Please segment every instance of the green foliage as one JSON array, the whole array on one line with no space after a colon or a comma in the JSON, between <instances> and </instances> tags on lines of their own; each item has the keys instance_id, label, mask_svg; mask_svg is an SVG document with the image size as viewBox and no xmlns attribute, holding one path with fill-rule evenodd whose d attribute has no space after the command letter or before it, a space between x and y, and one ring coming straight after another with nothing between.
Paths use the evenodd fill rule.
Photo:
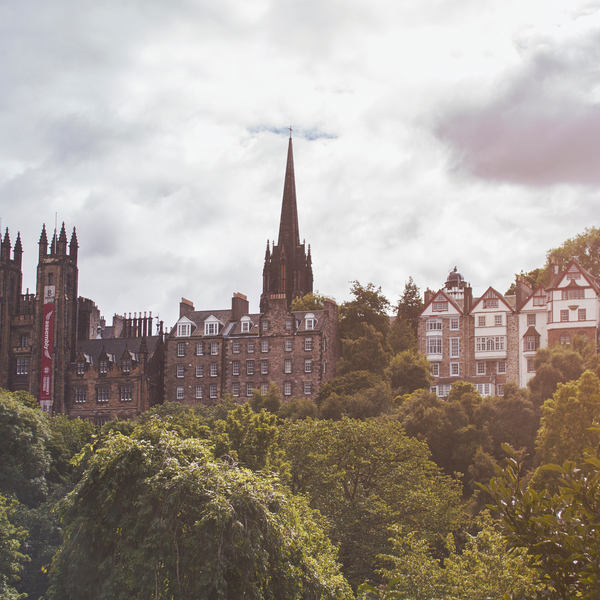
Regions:
<instances>
[{"instance_id":1,"label":"green foliage","mask_svg":"<svg viewBox=\"0 0 600 600\"><path fill-rule=\"evenodd\" d=\"M306 494L312 507L318 509L331 523L330 537L338 545L344 572L354 587L366 580L378 580L377 556L390 550L388 528L394 524L404 524L421 530L426 538L432 542L460 525L462 518L459 486L449 478L441 475L437 467L430 461L427 447L416 440L408 438L398 422L370 420L362 421L343 418L338 422L307 420L284 424L282 428L283 444L290 466L288 481L294 494Z\"/></svg>"},{"instance_id":2,"label":"green foliage","mask_svg":"<svg viewBox=\"0 0 600 600\"><path fill-rule=\"evenodd\" d=\"M298 398L293 398L281 405L278 415L281 419L288 419L292 421L300 420L308 418L315 418L317 415L317 407L315 403L306 397L302 397Z\"/></svg>"},{"instance_id":3,"label":"green foliage","mask_svg":"<svg viewBox=\"0 0 600 600\"><path fill-rule=\"evenodd\" d=\"M11 393L12 397L26 406L33 409L41 410L40 404L38 400L32 395L25 391L15 391Z\"/></svg>"},{"instance_id":4,"label":"green foliage","mask_svg":"<svg viewBox=\"0 0 600 600\"><path fill-rule=\"evenodd\" d=\"M278 386L272 382L269 386L267 393L263 396L258 389L254 389L251 399L249 400L249 404L254 411L258 412L263 409L274 414L279 412L281 405L281 398Z\"/></svg>"},{"instance_id":5,"label":"green foliage","mask_svg":"<svg viewBox=\"0 0 600 600\"><path fill-rule=\"evenodd\" d=\"M506 444L505 449L509 456L503 469L498 468L496 476L485 489L493 499L491 507L499 515L509 547L526 550L538 570L540 582L549 588L533 597L560 600L567 598L596 598L600 584L598 577L600 569L600 463L598 447L587 449L582 461L565 461L562 466L551 464L542 468L558 473L559 479L559 492L551 496L546 490L538 492L528 485L524 465L524 453L515 451Z\"/></svg>"},{"instance_id":6,"label":"green foliage","mask_svg":"<svg viewBox=\"0 0 600 600\"><path fill-rule=\"evenodd\" d=\"M316 397L316 402L319 406L331 393L335 393L339 395L351 395L359 391L372 387L381 382L381 378L370 371L352 371L346 374L338 376L320 386L319 391Z\"/></svg>"},{"instance_id":7,"label":"green foliage","mask_svg":"<svg viewBox=\"0 0 600 600\"><path fill-rule=\"evenodd\" d=\"M401 317L396 317L391 324L388 339L388 343L393 354L397 354L406 350L417 350L417 337L410 324Z\"/></svg>"},{"instance_id":8,"label":"green foliage","mask_svg":"<svg viewBox=\"0 0 600 600\"><path fill-rule=\"evenodd\" d=\"M45 477L50 465L48 453L45 446L49 437L48 418L42 411L26 406L10 392L0 390L0 457L0 493L7 495L15 495L19 501L33 507L43 500L47 489Z\"/></svg>"},{"instance_id":9,"label":"green foliage","mask_svg":"<svg viewBox=\"0 0 600 600\"><path fill-rule=\"evenodd\" d=\"M154 442L115 434L97 451L84 477L64 503L63 516L66 524L64 541L53 562L50 598L64 600L155 598L195 599L200 598L254 598L325 599L351 598L350 590L339 572L334 549L302 498L288 496L275 484L251 472L213 459L205 441L194 439L183 440L155 424Z\"/></svg>"},{"instance_id":10,"label":"green foliage","mask_svg":"<svg viewBox=\"0 0 600 600\"><path fill-rule=\"evenodd\" d=\"M17 507L16 501L9 502L4 496L0 495L0 597L5 600L16 600L22 597L12 585L17 582L24 563L28 560L28 557L20 551L20 547L28 532L21 527L13 525L14 513Z\"/></svg>"},{"instance_id":11,"label":"green foliage","mask_svg":"<svg viewBox=\"0 0 600 600\"><path fill-rule=\"evenodd\" d=\"M365 288L357 281L353 281L350 290L355 299L341 304L339 311L340 328L343 338L353 340L365 336L363 322L372 327L386 339L389 329L389 317L390 303L381 292L381 287L377 288L370 282Z\"/></svg>"},{"instance_id":12,"label":"green foliage","mask_svg":"<svg viewBox=\"0 0 600 600\"><path fill-rule=\"evenodd\" d=\"M362 331L361 337L342 339L342 357L338 362L336 366L336 371L339 375L343 375L353 371L369 371L378 375L382 375L389 361L389 355L386 350L385 336L372 325L363 322L357 329Z\"/></svg>"},{"instance_id":13,"label":"green foliage","mask_svg":"<svg viewBox=\"0 0 600 600\"><path fill-rule=\"evenodd\" d=\"M175 402L155 406L140 415L136 420L136 428L142 428L149 427L153 429L156 423L160 423L160 426L166 430L175 432L179 437L205 439L210 437L210 429L205 419L201 416L197 414L193 407L188 406Z\"/></svg>"},{"instance_id":14,"label":"green foliage","mask_svg":"<svg viewBox=\"0 0 600 600\"><path fill-rule=\"evenodd\" d=\"M583 233L579 234L573 238L568 239L559 247L548 251L545 269L546 274L546 281L550 281L550 264L552 260L556 261L561 271L565 270L572 258L576 260L580 266L587 270L595 277L600 277L600 228L595 227L585 228Z\"/></svg>"},{"instance_id":15,"label":"green foliage","mask_svg":"<svg viewBox=\"0 0 600 600\"><path fill-rule=\"evenodd\" d=\"M405 288L397 306L397 317L410 326L410 328L416 337L418 325L418 318L420 313L423 308L423 302L418 288L414 282L411 276L405 284Z\"/></svg>"},{"instance_id":16,"label":"green foliage","mask_svg":"<svg viewBox=\"0 0 600 600\"><path fill-rule=\"evenodd\" d=\"M292 300L291 311L307 311L322 310L324 307L324 302L329 298L321 294L317 291L314 292L310 292L301 297Z\"/></svg>"},{"instance_id":17,"label":"green foliage","mask_svg":"<svg viewBox=\"0 0 600 600\"><path fill-rule=\"evenodd\" d=\"M369 418L376 417L389 411L392 404L392 391L388 384L383 382L379 382L372 387L358 391L353 394L345 395L339 395L335 393L330 394L324 402L322 402L319 408L319 418L326 419L338 420L345 416L350 418L363 420Z\"/></svg>"},{"instance_id":18,"label":"green foliage","mask_svg":"<svg viewBox=\"0 0 600 600\"><path fill-rule=\"evenodd\" d=\"M359 590L359 600L382 600L390 598L409 598L413 600L427 600L434 598L441 600L476 600L501 599L506 592L516 599L537 591L536 574L528 565L524 551L508 552L505 542L487 513L478 520L480 530L476 536L470 536L462 553L457 552L453 538L450 534L446 541L447 556L442 563L432 556L430 545L415 532L406 532L400 527L393 527L393 549L391 554L384 557L391 566L382 571L389 583L383 591L366 586Z\"/></svg>"},{"instance_id":19,"label":"green foliage","mask_svg":"<svg viewBox=\"0 0 600 600\"><path fill-rule=\"evenodd\" d=\"M431 379L429 363L424 355L419 353L415 350L406 350L396 355L391 361L385 373L389 378L394 395L400 395L409 394L419 389L429 389Z\"/></svg>"},{"instance_id":20,"label":"green foliage","mask_svg":"<svg viewBox=\"0 0 600 600\"><path fill-rule=\"evenodd\" d=\"M216 423L212 436L215 446L215 458L225 457L253 471L274 471L282 468L282 462L283 454L279 446L280 433L277 423L277 416L264 410L256 413L249 405L245 404L228 413L226 419Z\"/></svg>"}]
</instances>

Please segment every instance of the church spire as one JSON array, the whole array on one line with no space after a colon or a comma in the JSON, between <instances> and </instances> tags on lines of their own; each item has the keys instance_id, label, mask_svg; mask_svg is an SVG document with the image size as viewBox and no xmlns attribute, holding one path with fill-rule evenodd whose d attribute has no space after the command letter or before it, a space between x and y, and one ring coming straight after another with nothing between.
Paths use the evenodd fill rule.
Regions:
<instances>
[{"instance_id":1,"label":"church spire","mask_svg":"<svg viewBox=\"0 0 600 600\"><path fill-rule=\"evenodd\" d=\"M296 195L291 129L288 148L287 161L284 185L281 216L279 233L278 246L287 248L288 252L293 251L300 245Z\"/></svg>"}]
</instances>

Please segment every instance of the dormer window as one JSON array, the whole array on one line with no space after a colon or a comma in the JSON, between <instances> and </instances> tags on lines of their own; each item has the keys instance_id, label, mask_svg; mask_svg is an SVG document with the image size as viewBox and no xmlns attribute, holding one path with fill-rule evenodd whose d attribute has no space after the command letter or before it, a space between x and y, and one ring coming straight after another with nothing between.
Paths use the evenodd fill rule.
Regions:
<instances>
[{"instance_id":1,"label":"dormer window","mask_svg":"<svg viewBox=\"0 0 600 600\"><path fill-rule=\"evenodd\" d=\"M251 323L250 318L246 316L247 317L242 317L241 322L241 332L244 333L249 333L250 331L250 327Z\"/></svg>"},{"instance_id":2,"label":"dormer window","mask_svg":"<svg viewBox=\"0 0 600 600\"><path fill-rule=\"evenodd\" d=\"M177 324L177 337L189 337L191 334L193 322L186 317L182 317Z\"/></svg>"},{"instance_id":3,"label":"dormer window","mask_svg":"<svg viewBox=\"0 0 600 600\"><path fill-rule=\"evenodd\" d=\"M100 374L106 374L108 371L108 360L104 359L100 361L100 366L99 370Z\"/></svg>"},{"instance_id":4,"label":"dormer window","mask_svg":"<svg viewBox=\"0 0 600 600\"><path fill-rule=\"evenodd\" d=\"M218 335L219 331L219 327L220 321L212 315L206 319L204 325L204 336Z\"/></svg>"},{"instance_id":5,"label":"dormer window","mask_svg":"<svg viewBox=\"0 0 600 600\"><path fill-rule=\"evenodd\" d=\"M77 364L77 374L80 375L84 375L85 373L85 362L81 361L80 360Z\"/></svg>"},{"instance_id":6,"label":"dormer window","mask_svg":"<svg viewBox=\"0 0 600 600\"><path fill-rule=\"evenodd\" d=\"M310 313L309 313L305 315L305 329L308 330L314 330L314 328L316 321L314 314Z\"/></svg>"},{"instance_id":7,"label":"dormer window","mask_svg":"<svg viewBox=\"0 0 600 600\"><path fill-rule=\"evenodd\" d=\"M122 365L122 369L124 373L130 373L131 369L131 359L129 358L124 358L123 361Z\"/></svg>"}]
</instances>

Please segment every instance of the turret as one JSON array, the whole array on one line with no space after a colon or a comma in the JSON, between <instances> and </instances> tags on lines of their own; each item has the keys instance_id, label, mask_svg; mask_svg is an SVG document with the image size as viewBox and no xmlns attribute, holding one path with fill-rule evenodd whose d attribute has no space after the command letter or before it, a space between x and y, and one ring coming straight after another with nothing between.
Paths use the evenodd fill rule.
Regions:
<instances>
[{"instance_id":1,"label":"turret","mask_svg":"<svg viewBox=\"0 0 600 600\"><path fill-rule=\"evenodd\" d=\"M8 228L6 228L6 232L3 240L1 244L0 257L0 261L10 261L10 254L11 246Z\"/></svg>"},{"instance_id":2,"label":"turret","mask_svg":"<svg viewBox=\"0 0 600 600\"><path fill-rule=\"evenodd\" d=\"M39 259L45 258L47 256L48 248L48 240L45 225L44 223L39 242Z\"/></svg>"},{"instance_id":3,"label":"turret","mask_svg":"<svg viewBox=\"0 0 600 600\"><path fill-rule=\"evenodd\" d=\"M69 255L71 259L75 262L77 262L78 252L78 243L75 226L73 230L69 247Z\"/></svg>"},{"instance_id":4,"label":"turret","mask_svg":"<svg viewBox=\"0 0 600 600\"><path fill-rule=\"evenodd\" d=\"M65 224L63 221L61 229L57 247L57 254L63 256L61 255L66 255L67 241Z\"/></svg>"},{"instance_id":5,"label":"turret","mask_svg":"<svg viewBox=\"0 0 600 600\"><path fill-rule=\"evenodd\" d=\"M14 252L14 261L19 267L20 268L22 264L22 256L23 252L20 235L19 231L17 237L15 244L13 252Z\"/></svg>"}]
</instances>

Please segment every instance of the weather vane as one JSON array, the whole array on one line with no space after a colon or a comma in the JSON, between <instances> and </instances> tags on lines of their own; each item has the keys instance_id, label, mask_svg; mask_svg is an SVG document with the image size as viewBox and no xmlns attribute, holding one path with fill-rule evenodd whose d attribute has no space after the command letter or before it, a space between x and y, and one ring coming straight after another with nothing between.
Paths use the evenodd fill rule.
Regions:
<instances>
[{"instance_id":1,"label":"weather vane","mask_svg":"<svg viewBox=\"0 0 600 600\"><path fill-rule=\"evenodd\" d=\"M290 140L292 136L292 128L291 126L289 127L290 133Z\"/></svg>"}]
</instances>

